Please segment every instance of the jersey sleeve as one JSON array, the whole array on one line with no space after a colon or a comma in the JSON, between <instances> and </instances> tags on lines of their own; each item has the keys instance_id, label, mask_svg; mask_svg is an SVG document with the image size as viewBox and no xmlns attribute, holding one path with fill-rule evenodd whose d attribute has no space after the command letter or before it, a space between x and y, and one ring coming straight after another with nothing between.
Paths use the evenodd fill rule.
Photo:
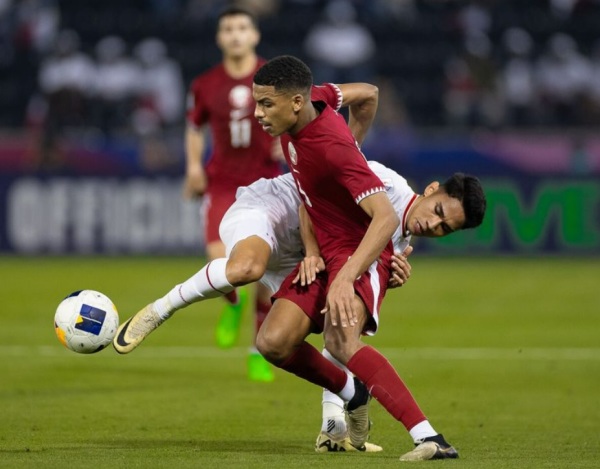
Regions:
<instances>
[{"instance_id":1,"label":"jersey sleeve","mask_svg":"<svg viewBox=\"0 0 600 469\"><path fill-rule=\"evenodd\" d=\"M204 104L204 100L201 91L202 87L199 79L195 79L192 83L188 92L187 101L187 107L186 118L188 123L196 127L202 126L208 119L208 115L207 110Z\"/></svg>"},{"instance_id":2,"label":"jersey sleeve","mask_svg":"<svg viewBox=\"0 0 600 469\"><path fill-rule=\"evenodd\" d=\"M380 178L374 173L368 165L364 156L357 147L341 144L332 144L327 151L327 161L336 170L332 172L339 183L346 187L352 196L357 205L365 198L377 192L385 192L386 189Z\"/></svg>"},{"instance_id":3,"label":"jersey sleeve","mask_svg":"<svg viewBox=\"0 0 600 469\"><path fill-rule=\"evenodd\" d=\"M337 111L341 108L343 100L343 96L341 91L339 87L334 84L330 83L326 83L321 85L313 85L311 93L311 101L323 101L335 110Z\"/></svg>"}]
</instances>

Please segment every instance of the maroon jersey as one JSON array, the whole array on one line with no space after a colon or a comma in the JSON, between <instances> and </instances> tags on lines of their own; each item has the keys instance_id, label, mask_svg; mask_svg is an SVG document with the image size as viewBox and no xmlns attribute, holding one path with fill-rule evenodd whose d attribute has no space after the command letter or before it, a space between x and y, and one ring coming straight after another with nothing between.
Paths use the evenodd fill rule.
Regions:
<instances>
[{"instance_id":1,"label":"maroon jersey","mask_svg":"<svg viewBox=\"0 0 600 469\"><path fill-rule=\"evenodd\" d=\"M364 236L371 219L357 204L364 198L377 192L385 192L385 188L381 181L370 169L343 117L336 110L341 104L341 93L335 85L327 85L313 88L312 97L313 103L320 113L317 118L295 135L284 134L281 138L284 154L314 227L316 237L326 264L339 256L346 258L353 254ZM391 242L388 246L391 255Z\"/></svg>"},{"instance_id":2,"label":"maroon jersey","mask_svg":"<svg viewBox=\"0 0 600 469\"><path fill-rule=\"evenodd\" d=\"M273 138L261 128L254 116L255 104L252 95L253 74L266 62L260 59L255 70L244 78L234 79L227 74L222 63L193 79L190 89L187 121L198 128L207 122L210 126L212 138L212 152L206 166L209 187L209 191L213 188L234 190L238 187L248 185L261 177L272 178L282 173L279 163L272 160Z\"/></svg>"}]
</instances>

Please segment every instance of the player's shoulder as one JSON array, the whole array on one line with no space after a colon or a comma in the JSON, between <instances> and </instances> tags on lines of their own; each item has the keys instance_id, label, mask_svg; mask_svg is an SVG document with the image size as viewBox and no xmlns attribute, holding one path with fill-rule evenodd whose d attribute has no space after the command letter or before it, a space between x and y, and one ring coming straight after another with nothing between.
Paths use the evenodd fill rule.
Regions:
<instances>
[{"instance_id":1,"label":"player's shoulder","mask_svg":"<svg viewBox=\"0 0 600 469\"><path fill-rule=\"evenodd\" d=\"M322 101L328 104L332 108L337 111L341 108L343 101L343 96L341 91L339 87L332 83L324 83L320 85L313 85L311 92L311 101Z\"/></svg>"},{"instance_id":2,"label":"player's shoulder","mask_svg":"<svg viewBox=\"0 0 600 469\"><path fill-rule=\"evenodd\" d=\"M225 76L226 78L226 73L223 65L224 64L220 63L198 74L193 78L191 88L197 88L197 87L211 83L217 83L221 81Z\"/></svg>"},{"instance_id":3,"label":"player's shoulder","mask_svg":"<svg viewBox=\"0 0 600 469\"><path fill-rule=\"evenodd\" d=\"M370 168L382 181L387 188L392 188L398 190L408 190L412 191L406 179L394 170L385 166L378 162L370 159L367 163Z\"/></svg>"}]
</instances>

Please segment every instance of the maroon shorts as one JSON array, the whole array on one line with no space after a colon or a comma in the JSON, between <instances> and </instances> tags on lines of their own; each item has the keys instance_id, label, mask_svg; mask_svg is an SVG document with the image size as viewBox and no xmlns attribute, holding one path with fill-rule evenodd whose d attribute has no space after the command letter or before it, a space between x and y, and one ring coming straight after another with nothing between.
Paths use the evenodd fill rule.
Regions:
<instances>
[{"instance_id":1,"label":"maroon shorts","mask_svg":"<svg viewBox=\"0 0 600 469\"><path fill-rule=\"evenodd\" d=\"M324 326L324 315L320 312L325 306L327 292L330 284L346 261L345 259L340 262L330 262L327 267L327 271L318 274L315 282L308 286L302 286L298 283L293 285L292 281L299 271L299 265L286 277L277 293L272 298L277 299L286 299L294 303L301 308L314 324L313 332L322 333ZM367 313L370 317L367 321L363 333L372 336L377 330L379 319L379 311L381 303L385 295L390 274L389 268L376 260L354 283L354 290L362 300L366 307Z\"/></svg>"},{"instance_id":2,"label":"maroon shorts","mask_svg":"<svg viewBox=\"0 0 600 469\"><path fill-rule=\"evenodd\" d=\"M221 189L208 192L204 195L203 207L204 231L205 243L208 244L213 242L220 241L219 232L219 226L224 215L229 208L235 201L236 189L230 190L224 190Z\"/></svg>"}]
</instances>

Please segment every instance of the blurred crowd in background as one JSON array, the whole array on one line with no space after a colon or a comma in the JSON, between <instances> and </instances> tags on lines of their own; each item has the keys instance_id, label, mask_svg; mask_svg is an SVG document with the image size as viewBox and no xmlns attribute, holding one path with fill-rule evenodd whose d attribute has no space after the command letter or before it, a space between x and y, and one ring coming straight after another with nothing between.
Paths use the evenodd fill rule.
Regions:
<instances>
[{"instance_id":1,"label":"blurred crowd in background","mask_svg":"<svg viewBox=\"0 0 600 469\"><path fill-rule=\"evenodd\" d=\"M377 125L384 128L418 127L473 128L515 128L590 127L600 124L600 0L474 0L470 1L416 0L248 0L234 2L257 12L263 37L258 53L267 58L282 54L295 54L311 65L317 82L368 81L379 85L381 94ZM43 128L48 142L64 128L110 136L124 132L147 135L181 128L184 122L186 90L193 77L221 60L214 42L216 14L229 2L214 0L0 0L0 128Z\"/></svg>"}]
</instances>

